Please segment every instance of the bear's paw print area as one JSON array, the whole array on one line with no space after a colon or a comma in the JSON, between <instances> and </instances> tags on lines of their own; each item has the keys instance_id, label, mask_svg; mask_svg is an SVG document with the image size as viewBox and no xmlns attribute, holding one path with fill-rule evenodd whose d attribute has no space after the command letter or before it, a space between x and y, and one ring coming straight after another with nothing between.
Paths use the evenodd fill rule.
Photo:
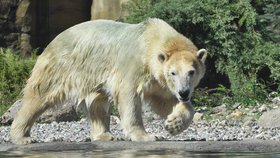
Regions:
<instances>
[{"instance_id":1,"label":"bear's paw print area","mask_svg":"<svg viewBox=\"0 0 280 158\"><path fill-rule=\"evenodd\" d=\"M185 128L185 126L182 116L176 115L170 115L165 122L165 128L170 134L175 135L179 134L179 133L183 132L183 131Z\"/></svg>"}]
</instances>

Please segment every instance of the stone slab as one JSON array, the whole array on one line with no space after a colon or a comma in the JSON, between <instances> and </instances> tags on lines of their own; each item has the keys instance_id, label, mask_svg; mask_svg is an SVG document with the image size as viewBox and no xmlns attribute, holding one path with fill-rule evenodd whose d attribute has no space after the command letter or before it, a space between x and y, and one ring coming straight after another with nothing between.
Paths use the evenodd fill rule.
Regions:
<instances>
[{"instance_id":1,"label":"stone slab","mask_svg":"<svg viewBox=\"0 0 280 158\"><path fill-rule=\"evenodd\" d=\"M269 111L266 112L259 118L258 123L260 126L267 128L273 128L280 127L280 108L279 108L277 109L276 109Z\"/></svg>"},{"instance_id":2,"label":"stone slab","mask_svg":"<svg viewBox=\"0 0 280 158\"><path fill-rule=\"evenodd\" d=\"M4 144L0 144L0 151L30 151L43 152L54 151L52 152L59 151L70 151L77 150L89 151L97 149L108 150L169 150L178 150L196 152L280 152L280 142L276 141L266 140L267 141L259 140L247 140L243 141L169 141L147 142L136 142L124 141L102 142L103 141L75 143L65 142L42 143L38 143L26 145L14 145L10 143Z\"/></svg>"}]
</instances>

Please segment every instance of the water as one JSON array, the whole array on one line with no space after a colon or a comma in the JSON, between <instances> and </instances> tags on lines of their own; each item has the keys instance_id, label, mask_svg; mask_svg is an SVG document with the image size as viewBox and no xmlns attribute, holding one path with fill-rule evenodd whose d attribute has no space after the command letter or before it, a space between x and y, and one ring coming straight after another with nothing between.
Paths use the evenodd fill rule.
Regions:
<instances>
[{"instance_id":1,"label":"water","mask_svg":"<svg viewBox=\"0 0 280 158\"><path fill-rule=\"evenodd\" d=\"M254 152L229 152L225 153L193 152L187 152L180 150L103 150L85 151L79 150L77 151L71 151L49 152L0 152L0 158L24 157L33 158L68 158L72 157L79 158L213 158L268 158L280 158L280 153L276 153Z\"/></svg>"}]
</instances>

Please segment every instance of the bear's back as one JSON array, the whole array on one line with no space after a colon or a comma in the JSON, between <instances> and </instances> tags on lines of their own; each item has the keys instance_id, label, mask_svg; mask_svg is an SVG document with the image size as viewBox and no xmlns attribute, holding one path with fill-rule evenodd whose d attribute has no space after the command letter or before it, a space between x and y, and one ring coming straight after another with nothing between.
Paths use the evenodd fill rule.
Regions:
<instances>
[{"instance_id":1,"label":"bear's back","mask_svg":"<svg viewBox=\"0 0 280 158\"><path fill-rule=\"evenodd\" d=\"M59 34L48 46L46 50L50 49L55 48L55 51L46 51L43 53L51 53L51 56L63 57L70 55L74 57L76 53L79 56L85 56L85 58L91 56L103 56L115 58L119 60L137 55L137 53L143 53L143 44L142 33L144 32L145 28L143 24L129 24L117 22L109 20L97 20L95 21L90 21L79 24L72 27Z\"/></svg>"}]
</instances>

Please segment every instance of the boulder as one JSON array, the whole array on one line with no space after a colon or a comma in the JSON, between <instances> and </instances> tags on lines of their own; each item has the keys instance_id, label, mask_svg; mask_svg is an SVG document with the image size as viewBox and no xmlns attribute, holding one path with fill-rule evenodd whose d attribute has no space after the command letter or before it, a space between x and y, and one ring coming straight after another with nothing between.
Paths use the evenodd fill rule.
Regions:
<instances>
[{"instance_id":1,"label":"boulder","mask_svg":"<svg viewBox=\"0 0 280 158\"><path fill-rule=\"evenodd\" d=\"M19 100L17 101L3 114L0 119L1 124L11 124L15 115L22 105L22 100Z\"/></svg>"},{"instance_id":2,"label":"boulder","mask_svg":"<svg viewBox=\"0 0 280 158\"><path fill-rule=\"evenodd\" d=\"M37 121L38 122L45 123L49 123L53 121L59 122L66 121L76 121L80 118L77 112L76 111L76 107L74 104L66 103L66 104L55 106L54 107L49 109L41 115ZM11 124L18 110L21 108L22 104L22 100L18 100L1 116L0 120L1 124L3 124L7 125Z\"/></svg>"},{"instance_id":3,"label":"boulder","mask_svg":"<svg viewBox=\"0 0 280 158\"><path fill-rule=\"evenodd\" d=\"M269 111L268 111L264 113L263 114L259 119L257 122L259 126L261 126L267 128L271 128L280 127L280 108L276 109L273 110Z\"/></svg>"},{"instance_id":4,"label":"boulder","mask_svg":"<svg viewBox=\"0 0 280 158\"><path fill-rule=\"evenodd\" d=\"M225 104L222 104L222 105L214 107L213 109L212 107L213 113L225 113L227 110L227 108Z\"/></svg>"},{"instance_id":5,"label":"boulder","mask_svg":"<svg viewBox=\"0 0 280 158\"><path fill-rule=\"evenodd\" d=\"M65 122L74 121L78 121L80 117L79 116L76 110L76 105L69 103L64 103L66 104L59 105L49 109L45 112L39 117L38 122L49 123L54 121L59 122Z\"/></svg>"},{"instance_id":6,"label":"boulder","mask_svg":"<svg viewBox=\"0 0 280 158\"><path fill-rule=\"evenodd\" d=\"M197 111L194 115L193 121L196 122L201 121L203 117L204 113L198 112Z\"/></svg>"}]
</instances>

